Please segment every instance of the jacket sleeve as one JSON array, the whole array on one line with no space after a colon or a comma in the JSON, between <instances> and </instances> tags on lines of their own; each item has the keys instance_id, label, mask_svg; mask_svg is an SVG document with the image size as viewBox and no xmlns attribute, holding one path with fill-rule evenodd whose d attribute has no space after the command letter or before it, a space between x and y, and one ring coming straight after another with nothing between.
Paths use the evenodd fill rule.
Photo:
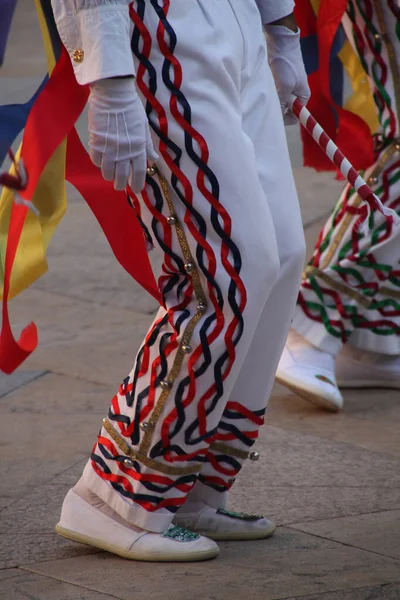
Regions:
<instances>
[{"instance_id":1,"label":"jacket sleeve","mask_svg":"<svg viewBox=\"0 0 400 600\"><path fill-rule=\"evenodd\" d=\"M131 0L51 0L54 16L61 39L71 58L75 76L79 84L84 85L101 79L119 76L135 75L133 57L130 46L132 25L129 13L129 5Z\"/></svg>"},{"instance_id":2,"label":"jacket sleeve","mask_svg":"<svg viewBox=\"0 0 400 600\"><path fill-rule=\"evenodd\" d=\"M267 24L275 21L288 15L292 13L294 9L294 0L256 0L261 16L263 24Z\"/></svg>"}]
</instances>

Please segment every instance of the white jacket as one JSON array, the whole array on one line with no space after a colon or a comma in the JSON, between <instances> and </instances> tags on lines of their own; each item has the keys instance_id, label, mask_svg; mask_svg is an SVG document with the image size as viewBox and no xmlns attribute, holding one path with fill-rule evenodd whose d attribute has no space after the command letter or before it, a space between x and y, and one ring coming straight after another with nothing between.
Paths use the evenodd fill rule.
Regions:
<instances>
[{"instance_id":1,"label":"white jacket","mask_svg":"<svg viewBox=\"0 0 400 600\"><path fill-rule=\"evenodd\" d=\"M61 39L71 57L77 81L83 85L101 79L135 74L132 53L130 48L132 24L129 14L129 6L133 0L51 0L57 26ZM267 24L290 14L294 7L294 0L256 0L263 23Z\"/></svg>"}]
</instances>

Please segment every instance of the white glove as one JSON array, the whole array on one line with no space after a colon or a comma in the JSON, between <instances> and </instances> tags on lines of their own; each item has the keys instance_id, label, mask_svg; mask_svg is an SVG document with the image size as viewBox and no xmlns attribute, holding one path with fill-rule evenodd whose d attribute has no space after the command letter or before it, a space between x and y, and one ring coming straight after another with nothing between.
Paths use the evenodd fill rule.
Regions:
<instances>
[{"instance_id":1,"label":"white glove","mask_svg":"<svg viewBox=\"0 0 400 600\"><path fill-rule=\"evenodd\" d=\"M284 117L285 125L290 125L298 122L296 118L291 111L291 95L298 97L303 104L306 104L311 95L308 83L300 46L300 30L294 32L285 26L277 25L266 25L265 29L267 36L267 43L269 62L275 81Z\"/></svg>"},{"instance_id":2,"label":"white glove","mask_svg":"<svg viewBox=\"0 0 400 600\"><path fill-rule=\"evenodd\" d=\"M129 78L99 80L90 85L89 108L89 137L90 154L92 162L101 169L104 178L109 181L114 181L115 190L123 190L129 184L133 192L139 193L144 189L147 165L147 161L151 162L158 161L158 156L153 147L147 117L143 106L137 94L135 81L133 77Z\"/></svg>"}]
</instances>

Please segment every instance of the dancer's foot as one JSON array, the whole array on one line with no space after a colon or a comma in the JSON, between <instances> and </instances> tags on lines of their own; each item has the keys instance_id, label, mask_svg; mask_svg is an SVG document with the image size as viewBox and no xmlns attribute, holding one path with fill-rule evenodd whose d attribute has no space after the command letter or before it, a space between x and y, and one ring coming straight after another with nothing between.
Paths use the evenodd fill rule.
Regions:
<instances>
[{"instance_id":1,"label":"dancer's foot","mask_svg":"<svg viewBox=\"0 0 400 600\"><path fill-rule=\"evenodd\" d=\"M338 387L335 376L335 360L330 354L323 352L310 344L305 338L297 334L294 330L290 330L286 345L280 360L276 376L278 382L296 393L303 398L324 409L335 412L341 409L343 405L343 398Z\"/></svg>"},{"instance_id":2,"label":"dancer's foot","mask_svg":"<svg viewBox=\"0 0 400 600\"><path fill-rule=\"evenodd\" d=\"M274 524L263 517L228 511L224 509L216 509L208 505L203 500L198 500L191 502L188 500L176 514L174 518L174 523L180 526L185 527L202 535L215 540L254 540L266 538L273 535L276 528Z\"/></svg>"},{"instance_id":3,"label":"dancer's foot","mask_svg":"<svg viewBox=\"0 0 400 600\"><path fill-rule=\"evenodd\" d=\"M338 385L344 388L387 388L400 389L400 356L393 356L364 351L352 347L347 343L341 352L337 357L335 367Z\"/></svg>"},{"instance_id":4,"label":"dancer's foot","mask_svg":"<svg viewBox=\"0 0 400 600\"><path fill-rule=\"evenodd\" d=\"M219 552L218 546L211 540L176 526L171 526L165 533L155 533L144 530L127 523L107 507L105 513L101 509L102 501L96 497L96 507L90 504L72 489L68 493L63 504L60 521L56 527L56 532L60 535L74 541L90 545L132 560L162 562L193 561L202 561L216 557ZM108 514L110 510L114 514L114 518Z\"/></svg>"}]
</instances>

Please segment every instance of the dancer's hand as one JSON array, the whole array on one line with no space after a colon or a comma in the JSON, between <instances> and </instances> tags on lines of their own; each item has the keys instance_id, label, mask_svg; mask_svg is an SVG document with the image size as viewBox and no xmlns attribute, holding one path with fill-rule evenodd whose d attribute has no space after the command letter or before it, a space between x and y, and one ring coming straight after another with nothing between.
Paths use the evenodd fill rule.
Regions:
<instances>
[{"instance_id":1,"label":"dancer's hand","mask_svg":"<svg viewBox=\"0 0 400 600\"><path fill-rule=\"evenodd\" d=\"M284 117L285 124L290 125L298 122L296 118L291 111L291 96L293 95L299 98L302 103L306 104L311 94L309 88L300 45L300 30L295 31L293 28L277 22L264 27L266 28L269 62L275 81Z\"/></svg>"},{"instance_id":2,"label":"dancer's hand","mask_svg":"<svg viewBox=\"0 0 400 600\"><path fill-rule=\"evenodd\" d=\"M134 193L140 193L144 187L148 160L151 163L158 160L158 156L153 147L147 117L143 106L138 96L134 78L104 79L90 85L89 110L90 155L93 163L101 169L104 178L109 181L114 181L114 188L121 191L129 184Z\"/></svg>"}]
</instances>

